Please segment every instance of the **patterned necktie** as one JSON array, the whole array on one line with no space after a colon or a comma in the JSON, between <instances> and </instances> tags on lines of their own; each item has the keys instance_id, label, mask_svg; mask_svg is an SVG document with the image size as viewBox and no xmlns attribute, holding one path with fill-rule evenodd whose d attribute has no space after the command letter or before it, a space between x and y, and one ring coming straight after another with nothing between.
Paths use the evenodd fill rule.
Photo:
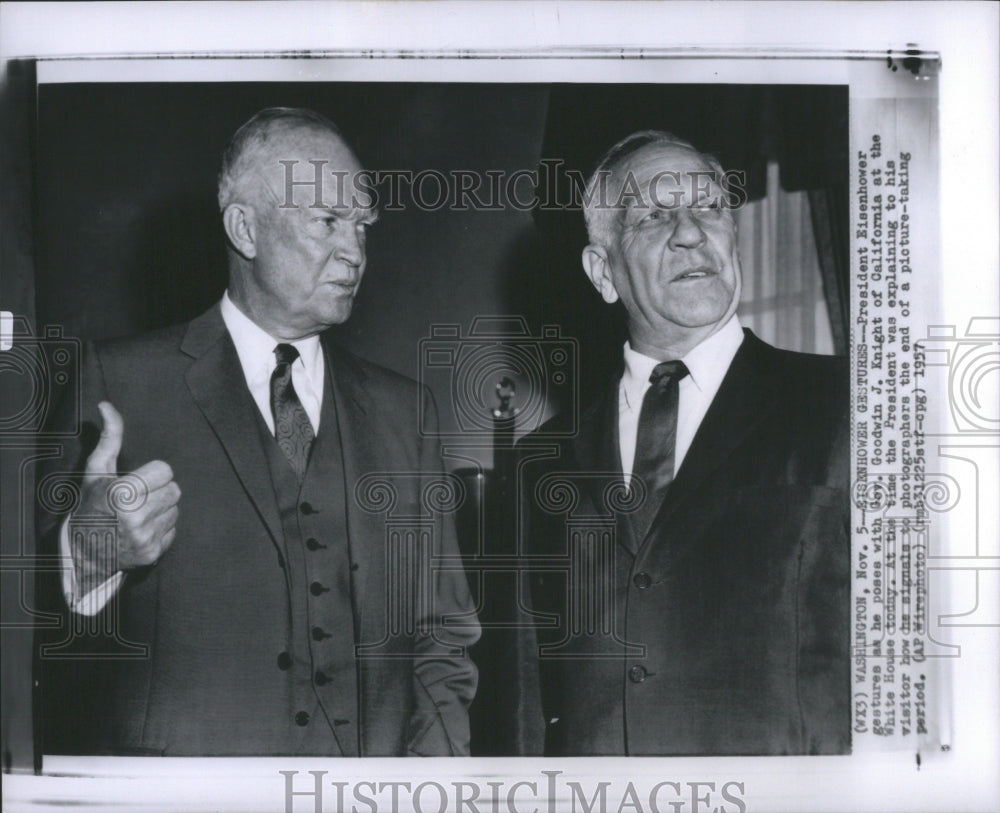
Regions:
<instances>
[{"instance_id":1,"label":"patterned necktie","mask_svg":"<svg viewBox=\"0 0 1000 813\"><path fill-rule=\"evenodd\" d=\"M279 446L291 465L300 481L304 478L310 447L315 435L307 414L295 391L292 379L292 364L299 356L298 350L290 344L281 343L273 349L278 363L270 379L270 403L275 426L275 436Z\"/></svg>"},{"instance_id":2,"label":"patterned necktie","mask_svg":"<svg viewBox=\"0 0 1000 813\"><path fill-rule=\"evenodd\" d=\"M639 419L635 455L632 473L633 478L638 477L645 486L646 494L643 504L633 515L640 538L645 535L657 512L667 488L673 478L679 399L679 382L690 372L681 360L661 362L654 369L650 377L651 385L644 396Z\"/></svg>"}]
</instances>

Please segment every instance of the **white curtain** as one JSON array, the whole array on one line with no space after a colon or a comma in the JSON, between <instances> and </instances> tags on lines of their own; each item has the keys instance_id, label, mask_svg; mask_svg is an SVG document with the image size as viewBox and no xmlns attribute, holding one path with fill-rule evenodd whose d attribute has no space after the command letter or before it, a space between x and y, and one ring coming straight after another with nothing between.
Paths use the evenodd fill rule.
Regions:
<instances>
[{"instance_id":1,"label":"white curtain","mask_svg":"<svg viewBox=\"0 0 1000 813\"><path fill-rule=\"evenodd\" d=\"M780 188L778 164L771 162L768 167L766 196L761 200L749 203L734 212L738 231L738 241L743 273L743 289L738 312L743 325L769 344L785 349L833 355L833 341L811 221L807 192L785 192Z\"/></svg>"}]
</instances>

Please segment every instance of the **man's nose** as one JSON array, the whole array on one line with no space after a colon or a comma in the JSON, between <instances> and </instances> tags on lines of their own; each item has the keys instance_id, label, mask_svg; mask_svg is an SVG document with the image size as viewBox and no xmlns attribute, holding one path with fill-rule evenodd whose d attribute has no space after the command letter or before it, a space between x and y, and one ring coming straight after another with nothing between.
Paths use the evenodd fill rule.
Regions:
<instances>
[{"instance_id":1,"label":"man's nose","mask_svg":"<svg viewBox=\"0 0 1000 813\"><path fill-rule=\"evenodd\" d=\"M706 239L705 234L697 217L689 208L683 207L678 210L673 230L669 239L669 246L673 251L682 248L696 248L702 245Z\"/></svg>"},{"instance_id":2,"label":"man's nose","mask_svg":"<svg viewBox=\"0 0 1000 813\"><path fill-rule=\"evenodd\" d=\"M365 239L363 227L359 227L357 223L344 219L337 224L335 256L339 261L352 266L360 266L365 260Z\"/></svg>"}]
</instances>

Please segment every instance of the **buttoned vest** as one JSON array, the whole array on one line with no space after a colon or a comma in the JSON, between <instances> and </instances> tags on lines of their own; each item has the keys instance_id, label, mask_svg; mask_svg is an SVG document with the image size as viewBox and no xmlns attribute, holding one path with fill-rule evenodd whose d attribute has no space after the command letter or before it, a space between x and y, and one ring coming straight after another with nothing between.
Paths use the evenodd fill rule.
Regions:
<instances>
[{"instance_id":1,"label":"buttoned vest","mask_svg":"<svg viewBox=\"0 0 1000 813\"><path fill-rule=\"evenodd\" d=\"M291 690L286 695L291 704L287 711L290 752L301 754L354 756L358 754L358 675L355 654L356 626L351 581L352 567L346 523L346 501L349 497L345 484L341 445L331 380L333 372L327 364L319 430L312 445L307 469L301 483L262 419L258 422L281 520L280 561L284 570L289 600L286 650L277 653L278 668L285 672Z\"/></svg>"}]
</instances>

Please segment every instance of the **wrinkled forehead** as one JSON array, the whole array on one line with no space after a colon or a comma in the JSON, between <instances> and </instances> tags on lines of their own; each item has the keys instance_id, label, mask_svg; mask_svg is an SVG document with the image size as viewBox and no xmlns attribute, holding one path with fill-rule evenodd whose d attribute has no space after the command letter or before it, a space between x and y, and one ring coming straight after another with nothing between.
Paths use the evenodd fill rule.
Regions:
<instances>
[{"instance_id":1,"label":"wrinkled forehead","mask_svg":"<svg viewBox=\"0 0 1000 813\"><path fill-rule=\"evenodd\" d=\"M639 203L663 205L678 205L694 203L723 193L722 179L718 171L704 155L694 150L680 145L659 143L647 145L628 157L615 171L614 186L624 197L624 203Z\"/></svg>"},{"instance_id":2,"label":"wrinkled forehead","mask_svg":"<svg viewBox=\"0 0 1000 813\"><path fill-rule=\"evenodd\" d=\"M370 195L364 195L366 174L352 150L337 136L324 130L300 128L283 131L271 137L260 149L255 158L255 169L263 181L267 192L267 198L275 201L283 208L326 208L345 213L357 211L358 217L363 217L371 207Z\"/></svg>"}]
</instances>

